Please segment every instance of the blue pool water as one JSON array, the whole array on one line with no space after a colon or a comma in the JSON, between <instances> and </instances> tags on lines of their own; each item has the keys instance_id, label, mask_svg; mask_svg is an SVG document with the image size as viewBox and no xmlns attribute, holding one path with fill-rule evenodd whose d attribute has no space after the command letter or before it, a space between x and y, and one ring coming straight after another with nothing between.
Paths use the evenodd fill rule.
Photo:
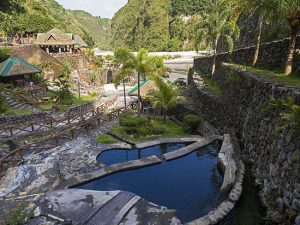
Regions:
<instances>
[{"instance_id":1,"label":"blue pool water","mask_svg":"<svg viewBox=\"0 0 300 225\"><path fill-rule=\"evenodd\" d=\"M97 161L103 163L107 166L127 161L140 159L155 155L160 158L162 158L163 154L177 150L178 150L191 144L192 143L173 143L169 144L163 144L141 149L140 150L135 148L129 150L127 149L122 149L108 150L103 152L97 157Z\"/></svg>"},{"instance_id":2,"label":"blue pool water","mask_svg":"<svg viewBox=\"0 0 300 225\"><path fill-rule=\"evenodd\" d=\"M188 222L198 218L206 214L208 205L217 197L223 180L217 169L217 163L218 145L217 143L194 152L187 156L173 161L166 162L156 165L139 169L122 172L117 173L80 186L75 188L104 191L118 190L129 191L144 198L149 201L162 206L165 206L170 209L175 209L177 217L184 222ZM122 154L122 151L118 153Z\"/></svg>"}]
</instances>

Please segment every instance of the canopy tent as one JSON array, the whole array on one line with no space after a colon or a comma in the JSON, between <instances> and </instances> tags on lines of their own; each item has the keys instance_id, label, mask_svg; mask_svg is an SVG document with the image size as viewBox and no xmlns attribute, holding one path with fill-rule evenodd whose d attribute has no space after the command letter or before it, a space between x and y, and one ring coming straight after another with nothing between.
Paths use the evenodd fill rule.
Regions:
<instances>
[{"instance_id":1,"label":"canopy tent","mask_svg":"<svg viewBox=\"0 0 300 225\"><path fill-rule=\"evenodd\" d=\"M156 85L155 81L148 79L145 80L141 82L139 88L138 85L133 88L128 94L130 96L137 96L138 94L138 89L140 88L141 97L144 98L148 96L149 94L158 89Z\"/></svg>"}]
</instances>

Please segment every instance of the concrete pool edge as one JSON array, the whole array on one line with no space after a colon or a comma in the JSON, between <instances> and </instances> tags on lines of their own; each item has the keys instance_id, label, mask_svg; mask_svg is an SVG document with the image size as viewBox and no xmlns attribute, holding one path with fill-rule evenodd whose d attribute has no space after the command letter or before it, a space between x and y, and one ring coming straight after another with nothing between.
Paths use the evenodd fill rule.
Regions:
<instances>
[{"instance_id":1,"label":"concrete pool edge","mask_svg":"<svg viewBox=\"0 0 300 225\"><path fill-rule=\"evenodd\" d=\"M220 203L211 211L207 215L186 224L191 225L211 225L216 224L223 220L231 211L234 208L242 193L242 187L245 170L244 164L240 159L236 157L236 151L232 142L231 136L228 133L223 136L212 136L205 139L197 138L198 141L188 146L173 152L164 154L164 159L168 161L183 157L198 149L206 146L217 140L223 140L223 142L218 156L222 171L224 175L222 186L220 191L227 189L229 189L228 193L228 198ZM121 163L106 167L88 174L80 175L66 180L56 188L59 189L74 187L84 184L109 175L120 172L129 170L142 168L158 164L164 161L155 156L145 158ZM176 143L191 142L196 140L196 138L172 138L139 144L139 147L145 148L160 144L176 142ZM108 151L111 148L109 148L101 151Z\"/></svg>"},{"instance_id":2,"label":"concrete pool edge","mask_svg":"<svg viewBox=\"0 0 300 225\"><path fill-rule=\"evenodd\" d=\"M214 225L225 219L234 208L236 205L242 194L243 188L243 181L245 173L245 166L242 160L235 156L237 155L239 150L235 149L234 145L232 141L232 137L228 134L225 134L221 149L219 155L219 162L223 171L224 175L223 182L221 189L221 191L227 189L225 188L230 188L228 197L206 215L200 218L190 222L186 225Z\"/></svg>"}]
</instances>

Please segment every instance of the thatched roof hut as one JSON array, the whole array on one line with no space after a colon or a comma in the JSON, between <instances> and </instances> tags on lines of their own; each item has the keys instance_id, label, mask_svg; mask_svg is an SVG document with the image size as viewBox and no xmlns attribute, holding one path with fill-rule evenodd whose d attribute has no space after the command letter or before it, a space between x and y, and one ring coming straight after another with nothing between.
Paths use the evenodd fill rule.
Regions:
<instances>
[{"instance_id":1,"label":"thatched roof hut","mask_svg":"<svg viewBox=\"0 0 300 225\"><path fill-rule=\"evenodd\" d=\"M58 29L53 29L45 33L38 33L37 38L35 42L36 45L54 45L52 46L61 45L74 45L76 44L76 40L75 42L74 38L73 34L69 33L65 33L62 31Z\"/></svg>"},{"instance_id":2,"label":"thatched roof hut","mask_svg":"<svg viewBox=\"0 0 300 225\"><path fill-rule=\"evenodd\" d=\"M73 50L82 49L80 48L85 48L88 46L79 35L74 35L71 33L66 33L58 29L53 29L45 33L38 33L37 38L35 42L36 45L38 45L48 53L73 53Z\"/></svg>"},{"instance_id":3,"label":"thatched roof hut","mask_svg":"<svg viewBox=\"0 0 300 225\"><path fill-rule=\"evenodd\" d=\"M0 64L0 77L7 77L24 75L29 74L34 74L42 72L42 70L35 66L23 60L23 59L12 56L12 57L1 63Z\"/></svg>"},{"instance_id":4,"label":"thatched roof hut","mask_svg":"<svg viewBox=\"0 0 300 225\"><path fill-rule=\"evenodd\" d=\"M26 61L27 62L32 63L30 64L41 66L41 68L44 68L43 70L45 78L49 80L54 80L60 73L61 69L63 66L61 62L57 59L50 55L39 47L34 45L22 45L18 46L14 46L12 49L12 55L13 55ZM48 68L44 67L48 64Z\"/></svg>"}]
</instances>

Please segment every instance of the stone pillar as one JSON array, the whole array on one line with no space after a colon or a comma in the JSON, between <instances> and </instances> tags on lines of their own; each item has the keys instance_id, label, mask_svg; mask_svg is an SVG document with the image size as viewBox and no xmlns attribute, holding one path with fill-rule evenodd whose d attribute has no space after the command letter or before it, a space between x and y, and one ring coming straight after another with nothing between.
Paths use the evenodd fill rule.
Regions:
<instances>
[{"instance_id":1,"label":"stone pillar","mask_svg":"<svg viewBox=\"0 0 300 225\"><path fill-rule=\"evenodd\" d=\"M49 47L46 47L46 51L49 55Z\"/></svg>"},{"instance_id":2,"label":"stone pillar","mask_svg":"<svg viewBox=\"0 0 300 225\"><path fill-rule=\"evenodd\" d=\"M59 47L59 54L61 54L62 50L61 52L61 47Z\"/></svg>"}]
</instances>

